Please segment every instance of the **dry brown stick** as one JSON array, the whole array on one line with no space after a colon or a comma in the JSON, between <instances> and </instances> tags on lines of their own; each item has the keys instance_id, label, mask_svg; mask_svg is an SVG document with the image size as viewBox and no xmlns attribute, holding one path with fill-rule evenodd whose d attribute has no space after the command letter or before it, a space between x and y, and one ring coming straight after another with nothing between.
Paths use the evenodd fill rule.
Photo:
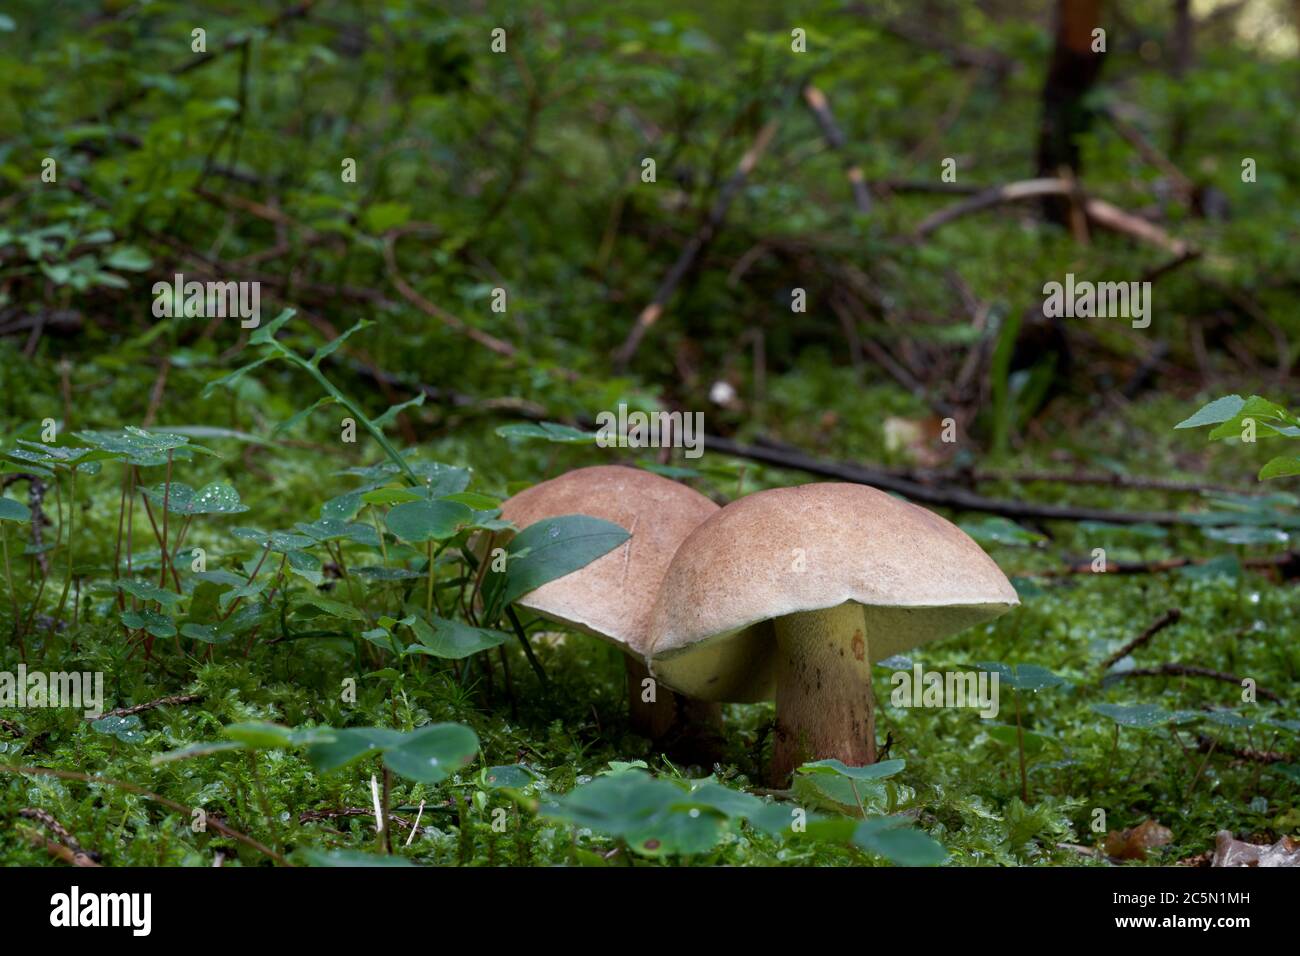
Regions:
<instances>
[{"instance_id":1,"label":"dry brown stick","mask_svg":"<svg viewBox=\"0 0 1300 956\"><path fill-rule=\"evenodd\" d=\"M1210 559L1200 559L1185 557L1179 557L1154 561L1122 562L1107 562L1103 570L1095 570L1090 562L1083 561L1072 563L1064 567L1020 572L1021 576L1036 577L1062 577L1078 574L1135 574L1158 573L1206 563ZM1244 559L1240 562L1244 568L1277 568L1300 567L1300 553L1288 551L1278 554Z\"/></svg>"},{"instance_id":2,"label":"dry brown stick","mask_svg":"<svg viewBox=\"0 0 1300 956\"><path fill-rule=\"evenodd\" d=\"M151 390L147 408L141 423L142 427L147 428L152 426L162 402L165 391L166 383L171 364L170 358L165 356L161 359L154 384Z\"/></svg>"},{"instance_id":3,"label":"dry brown stick","mask_svg":"<svg viewBox=\"0 0 1300 956\"><path fill-rule=\"evenodd\" d=\"M705 436L704 446L709 450L770 465L855 483L867 484L926 504L999 515L1010 518L1075 521L1100 521L1121 524L1145 524L1170 525L1195 524L1195 515L1170 512L1125 512L1089 507L1076 507L994 499L960 488L927 485L895 476L887 472L852 464L822 460L798 451L751 446L716 436Z\"/></svg>"},{"instance_id":4,"label":"dry brown stick","mask_svg":"<svg viewBox=\"0 0 1300 956\"><path fill-rule=\"evenodd\" d=\"M1170 608L1137 636L1110 655L1099 664L1103 672L1116 662L1125 657L1137 648L1143 645L1163 629L1177 622L1181 617L1181 610L1177 608Z\"/></svg>"},{"instance_id":5,"label":"dry brown stick","mask_svg":"<svg viewBox=\"0 0 1300 956\"><path fill-rule=\"evenodd\" d=\"M914 236L922 240L943 226L963 217L1001 205L1036 198L1051 196L1075 196L1078 185L1065 178L1041 178L1015 182L991 187L929 215L914 228ZM1186 256L1191 249L1188 244L1171 236L1161 228L1106 201L1093 198L1084 198L1083 207L1088 219L1093 223L1166 250L1178 257Z\"/></svg>"},{"instance_id":6,"label":"dry brown stick","mask_svg":"<svg viewBox=\"0 0 1300 956\"><path fill-rule=\"evenodd\" d=\"M1113 106L1102 108L1101 112L1123 139L1133 147L1147 164L1159 170L1170 182L1182 201L1190 202L1195 192L1195 184L1162 152L1133 125L1123 118Z\"/></svg>"},{"instance_id":7,"label":"dry brown stick","mask_svg":"<svg viewBox=\"0 0 1300 956\"><path fill-rule=\"evenodd\" d=\"M78 781L115 787L156 802L168 808L192 818L194 814L194 809L131 783L91 774L42 767L0 765L0 772L28 775L51 776L61 779ZM227 825L209 814L207 822L213 829L264 854L284 866L293 866L284 856L253 838Z\"/></svg>"},{"instance_id":8,"label":"dry brown stick","mask_svg":"<svg viewBox=\"0 0 1300 956\"><path fill-rule=\"evenodd\" d=\"M803 98L811 111L829 148L843 156L844 170L857 211L864 214L870 212L872 203L861 166L845 153L847 141L831 110L830 105L824 93L811 83L803 88Z\"/></svg>"},{"instance_id":9,"label":"dry brown stick","mask_svg":"<svg viewBox=\"0 0 1300 956\"><path fill-rule=\"evenodd\" d=\"M203 699L203 695L198 694L168 696L144 703L115 709L104 713L98 717L85 719L96 720L108 717L119 717L128 716L165 706L178 706L197 702Z\"/></svg>"},{"instance_id":10,"label":"dry brown stick","mask_svg":"<svg viewBox=\"0 0 1300 956\"><path fill-rule=\"evenodd\" d=\"M71 832L66 829L54 816L44 809L30 807L19 810L19 816L38 822L53 833L60 842L71 850L77 853L84 852L79 842Z\"/></svg>"},{"instance_id":11,"label":"dry brown stick","mask_svg":"<svg viewBox=\"0 0 1300 956\"><path fill-rule=\"evenodd\" d=\"M1237 675L1200 666L1172 662L1149 668L1137 668L1108 675L1116 678L1139 677L1202 677L1240 685L1244 679ZM1258 695L1276 703L1283 703L1282 698L1277 694L1256 685L1255 691Z\"/></svg>"},{"instance_id":12,"label":"dry brown stick","mask_svg":"<svg viewBox=\"0 0 1300 956\"><path fill-rule=\"evenodd\" d=\"M398 268L395 252L396 236L385 237L383 248L384 257L391 280L402 296L422 311L435 318L449 328L468 337L475 342L502 356L513 357L518 353L514 345L480 330L420 295L403 277Z\"/></svg>"},{"instance_id":13,"label":"dry brown stick","mask_svg":"<svg viewBox=\"0 0 1300 956\"><path fill-rule=\"evenodd\" d=\"M73 866L82 867L97 867L101 865L83 851L75 851L47 837L35 828L25 827L16 827L17 832L34 845L43 848L53 857Z\"/></svg>"},{"instance_id":14,"label":"dry brown stick","mask_svg":"<svg viewBox=\"0 0 1300 956\"><path fill-rule=\"evenodd\" d=\"M731 205L771 142L779 125L779 119L773 118L760 129L754 141L742 156L735 171L723 186L704 221L682 250L658 288L651 302L642 309L624 342L616 352L614 358L617 367L626 368L647 332L661 316L678 286L693 267L700 254L710 243L723 223Z\"/></svg>"},{"instance_id":15,"label":"dry brown stick","mask_svg":"<svg viewBox=\"0 0 1300 956\"><path fill-rule=\"evenodd\" d=\"M1238 748L1215 741L1207 736L1198 735L1198 749L1202 752L1208 752L1217 745L1218 750L1229 755L1238 760L1249 762L1266 763L1292 762L1295 758L1283 753L1246 747Z\"/></svg>"}]
</instances>

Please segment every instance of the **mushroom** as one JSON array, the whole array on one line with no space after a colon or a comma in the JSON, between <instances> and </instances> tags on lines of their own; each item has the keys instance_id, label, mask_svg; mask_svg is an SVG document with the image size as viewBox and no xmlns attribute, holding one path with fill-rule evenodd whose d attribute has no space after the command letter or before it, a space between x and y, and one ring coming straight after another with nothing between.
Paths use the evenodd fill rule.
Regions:
<instances>
[{"instance_id":1,"label":"mushroom","mask_svg":"<svg viewBox=\"0 0 1300 956\"><path fill-rule=\"evenodd\" d=\"M819 483L759 492L730 503L696 528L679 548L664 577L652 619L651 672L675 690L704 700L746 702L776 698L777 716L771 777L779 785L805 760L836 758L851 766L875 762L871 663L989 620L1019 604L1016 592L997 565L958 527L927 510L862 484Z\"/></svg>"},{"instance_id":2,"label":"mushroom","mask_svg":"<svg viewBox=\"0 0 1300 956\"><path fill-rule=\"evenodd\" d=\"M560 515L581 514L617 523L632 535L624 544L574 572L550 581L521 597L517 603L539 615L613 643L624 651L632 729L660 744L701 742L693 738L705 727L721 727L721 705L683 698L657 682L649 689L644 682L651 677L646 665L650 617L662 577L679 544L704 520L721 509L712 500L684 485L644 470L622 466L595 466L578 469L528 488L503 503L502 516L520 528Z\"/></svg>"}]
</instances>

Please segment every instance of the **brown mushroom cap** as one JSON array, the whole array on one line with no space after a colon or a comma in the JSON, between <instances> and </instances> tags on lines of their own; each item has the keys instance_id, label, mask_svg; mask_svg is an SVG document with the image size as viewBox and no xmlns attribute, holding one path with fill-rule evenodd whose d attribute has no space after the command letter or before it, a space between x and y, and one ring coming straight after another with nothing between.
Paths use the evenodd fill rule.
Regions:
<instances>
[{"instance_id":1,"label":"brown mushroom cap","mask_svg":"<svg viewBox=\"0 0 1300 956\"><path fill-rule=\"evenodd\" d=\"M580 569L545 584L520 598L518 604L546 617L610 641L644 658L648 643L650 616L661 580L678 546L703 520L720 510L718 505L691 488L648 471L625 466L597 466L578 469L526 489L502 504L502 516L522 529L541 520L571 514L586 515L616 523L632 534L627 542Z\"/></svg>"},{"instance_id":2,"label":"brown mushroom cap","mask_svg":"<svg viewBox=\"0 0 1300 956\"><path fill-rule=\"evenodd\" d=\"M680 547L663 579L651 626L652 671L673 689L706 700L751 701L771 698L775 689L773 619L796 612L833 608L850 601L865 605L870 660L874 662L998 616L1019 603L1016 592L994 561L964 532L936 514L865 485L839 483L818 483L755 493L727 505L693 531Z\"/></svg>"}]
</instances>

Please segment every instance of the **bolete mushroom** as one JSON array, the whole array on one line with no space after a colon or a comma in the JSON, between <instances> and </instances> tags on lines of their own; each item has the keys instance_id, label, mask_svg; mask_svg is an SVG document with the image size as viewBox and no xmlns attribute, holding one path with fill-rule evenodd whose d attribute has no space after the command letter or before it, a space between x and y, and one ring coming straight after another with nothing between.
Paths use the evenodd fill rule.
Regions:
<instances>
[{"instance_id":1,"label":"bolete mushroom","mask_svg":"<svg viewBox=\"0 0 1300 956\"><path fill-rule=\"evenodd\" d=\"M651 672L677 691L705 700L745 702L776 698L777 717L771 776L778 785L805 760L836 758L851 766L875 762L871 663L999 616L1019 603L1016 592L997 565L961 529L930 511L861 484L822 483L758 492L728 504L694 530L679 548L665 575L652 619Z\"/></svg>"},{"instance_id":2,"label":"bolete mushroom","mask_svg":"<svg viewBox=\"0 0 1300 956\"><path fill-rule=\"evenodd\" d=\"M522 596L517 603L539 615L613 643L625 652L631 724L634 730L664 746L678 739L691 746L698 731L721 726L721 705L683 698L662 685L645 686L650 675L646 665L650 617L662 578L679 544L704 520L719 510L718 505L689 487L647 471L626 466L595 466L578 469L528 488L503 503L501 515L521 529L545 519L578 513L619 524L632 535L625 543L578 570L555 579Z\"/></svg>"}]
</instances>

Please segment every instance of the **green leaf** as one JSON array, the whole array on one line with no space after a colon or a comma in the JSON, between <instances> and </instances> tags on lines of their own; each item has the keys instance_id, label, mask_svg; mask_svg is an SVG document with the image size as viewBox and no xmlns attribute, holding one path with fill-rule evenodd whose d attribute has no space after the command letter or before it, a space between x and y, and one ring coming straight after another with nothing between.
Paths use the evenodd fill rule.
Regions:
<instances>
[{"instance_id":1,"label":"green leaf","mask_svg":"<svg viewBox=\"0 0 1300 956\"><path fill-rule=\"evenodd\" d=\"M806 763L798 768L798 772L806 774L825 773L833 773L858 781L870 781L882 779L898 774L905 768L905 759L892 759L865 766L855 767L848 766L836 759L825 759Z\"/></svg>"},{"instance_id":2,"label":"green leaf","mask_svg":"<svg viewBox=\"0 0 1300 956\"><path fill-rule=\"evenodd\" d=\"M432 627L421 618L412 618L411 626L419 643L418 647L407 648L408 652L419 652L438 658L459 660L503 644L510 640L510 636L503 632L473 626L459 621L434 617Z\"/></svg>"},{"instance_id":3,"label":"green leaf","mask_svg":"<svg viewBox=\"0 0 1300 956\"><path fill-rule=\"evenodd\" d=\"M471 509L460 503L442 500L403 503L391 509L385 517L386 527L400 539L413 544L450 538L458 532L461 525L469 522L473 516Z\"/></svg>"},{"instance_id":4,"label":"green leaf","mask_svg":"<svg viewBox=\"0 0 1300 956\"><path fill-rule=\"evenodd\" d=\"M863 849L882 856L896 864L904 866L935 866L944 862L948 855L944 847L922 831L908 827L879 828L871 825L876 821L862 821L855 831L852 842Z\"/></svg>"},{"instance_id":5,"label":"green leaf","mask_svg":"<svg viewBox=\"0 0 1300 956\"><path fill-rule=\"evenodd\" d=\"M299 550L292 550L285 553L286 564L290 571L306 580L314 586L320 586L324 579L322 563L317 557L305 551Z\"/></svg>"},{"instance_id":6,"label":"green leaf","mask_svg":"<svg viewBox=\"0 0 1300 956\"><path fill-rule=\"evenodd\" d=\"M124 579L120 579L117 583L117 588L144 601L155 601L166 606L173 606L179 603L183 596L150 583Z\"/></svg>"},{"instance_id":7,"label":"green leaf","mask_svg":"<svg viewBox=\"0 0 1300 956\"><path fill-rule=\"evenodd\" d=\"M399 731L382 728L367 727L335 730L333 740L308 745L307 754L309 763L318 771L329 771L343 767L369 754L382 753L399 742L403 736Z\"/></svg>"},{"instance_id":8,"label":"green leaf","mask_svg":"<svg viewBox=\"0 0 1300 956\"><path fill-rule=\"evenodd\" d=\"M624 772L600 777L576 788L560 799L543 807L542 814L625 840L631 849L644 855L659 856L668 854L706 852L721 838L725 815L702 802L695 803L680 787L664 779L652 777L638 769Z\"/></svg>"},{"instance_id":9,"label":"green leaf","mask_svg":"<svg viewBox=\"0 0 1300 956\"><path fill-rule=\"evenodd\" d=\"M336 403L334 396L326 396L319 399L311 405L299 411L289 418L275 426L272 433L275 437L291 431L308 418L314 411Z\"/></svg>"},{"instance_id":10,"label":"green leaf","mask_svg":"<svg viewBox=\"0 0 1300 956\"><path fill-rule=\"evenodd\" d=\"M473 762L479 748L479 740L474 731L464 725L452 723L440 723L423 727L403 736L398 744L389 748L384 755L384 763L393 771L403 777L420 783L435 784Z\"/></svg>"},{"instance_id":11,"label":"green leaf","mask_svg":"<svg viewBox=\"0 0 1300 956\"><path fill-rule=\"evenodd\" d=\"M171 619L153 610L145 609L139 612L131 611L125 611L120 614L120 619L125 626L134 629L142 629L154 637L164 638L174 636L177 632L176 628Z\"/></svg>"},{"instance_id":12,"label":"green leaf","mask_svg":"<svg viewBox=\"0 0 1300 956\"><path fill-rule=\"evenodd\" d=\"M1204 528L1202 532L1207 538L1229 544L1247 546L1251 545L1284 544L1289 540L1289 534L1281 529L1249 525L1237 526Z\"/></svg>"},{"instance_id":13,"label":"green leaf","mask_svg":"<svg viewBox=\"0 0 1300 956\"><path fill-rule=\"evenodd\" d=\"M375 324L368 320L360 320L348 329L324 345L317 349L309 361L310 366L318 367L322 361L343 345L347 339L357 332Z\"/></svg>"},{"instance_id":14,"label":"green leaf","mask_svg":"<svg viewBox=\"0 0 1300 956\"><path fill-rule=\"evenodd\" d=\"M208 383L201 394L201 398L207 398L219 388L229 388L235 385L248 373L263 365L275 360L278 356L273 355L260 358L244 365L223 376Z\"/></svg>"},{"instance_id":15,"label":"green leaf","mask_svg":"<svg viewBox=\"0 0 1300 956\"><path fill-rule=\"evenodd\" d=\"M274 319L256 329L249 338L249 343L253 345L269 344L274 342L275 334L296 314L296 310L290 308L284 310Z\"/></svg>"},{"instance_id":16,"label":"green leaf","mask_svg":"<svg viewBox=\"0 0 1300 956\"><path fill-rule=\"evenodd\" d=\"M386 487L366 492L361 495L361 500L368 504L385 506L429 499L423 493L409 488Z\"/></svg>"},{"instance_id":17,"label":"green leaf","mask_svg":"<svg viewBox=\"0 0 1300 956\"><path fill-rule=\"evenodd\" d=\"M999 544L1013 546L1026 546L1036 544L1046 540L1045 536L1022 527L1006 518L997 516L991 516L977 520L963 522L959 525L970 537L982 544Z\"/></svg>"},{"instance_id":18,"label":"green leaf","mask_svg":"<svg viewBox=\"0 0 1300 956\"><path fill-rule=\"evenodd\" d=\"M536 782L541 776L526 766L519 764L513 765L495 766L487 768L483 773L484 785L494 789L501 788L522 789Z\"/></svg>"},{"instance_id":19,"label":"green leaf","mask_svg":"<svg viewBox=\"0 0 1300 956\"><path fill-rule=\"evenodd\" d=\"M169 489L163 483L151 489L145 489L144 493L151 502L161 507L166 497L166 506L169 513L185 515L212 514L236 514L249 510L247 506L243 505L237 492L232 486L219 482L212 482L197 491L184 483L172 482Z\"/></svg>"},{"instance_id":20,"label":"green leaf","mask_svg":"<svg viewBox=\"0 0 1300 956\"><path fill-rule=\"evenodd\" d=\"M183 625L180 630L182 636L207 644L218 645L228 643L233 639L233 635L224 635L219 632L216 624L200 624L191 622Z\"/></svg>"},{"instance_id":21,"label":"green leaf","mask_svg":"<svg viewBox=\"0 0 1300 956\"><path fill-rule=\"evenodd\" d=\"M510 543L503 599L504 603L510 603L550 581L564 576L583 567L626 542L631 536L625 529L611 522L584 515L566 515L540 521L521 531Z\"/></svg>"},{"instance_id":22,"label":"green leaf","mask_svg":"<svg viewBox=\"0 0 1300 956\"><path fill-rule=\"evenodd\" d=\"M107 716L93 722L91 727L98 732L112 736L125 743L135 744L143 741L146 735L141 718L136 714L126 716Z\"/></svg>"},{"instance_id":23,"label":"green leaf","mask_svg":"<svg viewBox=\"0 0 1300 956\"><path fill-rule=\"evenodd\" d=\"M1288 477L1300 475L1300 457L1294 456L1280 456L1274 458L1264 465L1258 474L1258 480L1264 480L1281 477Z\"/></svg>"},{"instance_id":24,"label":"green leaf","mask_svg":"<svg viewBox=\"0 0 1300 956\"><path fill-rule=\"evenodd\" d=\"M241 751L247 749L245 745L236 741L211 741L194 743L172 751L154 755L150 760L152 766L218 753Z\"/></svg>"},{"instance_id":25,"label":"green leaf","mask_svg":"<svg viewBox=\"0 0 1300 956\"><path fill-rule=\"evenodd\" d=\"M32 514L28 506L11 498L0 496L0 521L29 522Z\"/></svg>"},{"instance_id":26,"label":"green leaf","mask_svg":"<svg viewBox=\"0 0 1300 956\"><path fill-rule=\"evenodd\" d=\"M424 404L426 396L424 392L420 392L412 399L389 407L385 412L373 420L373 424L380 428L384 428L393 423L401 412L408 408L420 406Z\"/></svg>"},{"instance_id":27,"label":"green leaf","mask_svg":"<svg viewBox=\"0 0 1300 956\"><path fill-rule=\"evenodd\" d=\"M1069 684L1067 680L1040 666L1030 664L1008 665L997 662L981 662L976 665L979 669L998 674L1000 683L1019 691L1036 692L1040 690Z\"/></svg>"},{"instance_id":28,"label":"green leaf","mask_svg":"<svg viewBox=\"0 0 1300 956\"><path fill-rule=\"evenodd\" d=\"M153 264L152 258L140 248L132 246L118 246L104 261L104 265L110 268L124 271L137 272L147 271Z\"/></svg>"},{"instance_id":29,"label":"green leaf","mask_svg":"<svg viewBox=\"0 0 1300 956\"><path fill-rule=\"evenodd\" d=\"M1109 718L1121 726L1137 729L1147 729L1167 725L1171 720L1173 715L1159 706L1145 704L1129 705L1098 703L1091 706L1093 711Z\"/></svg>"},{"instance_id":30,"label":"green leaf","mask_svg":"<svg viewBox=\"0 0 1300 956\"><path fill-rule=\"evenodd\" d=\"M315 608L324 613L336 617L356 621L365 621L365 616L361 611L349 604L317 595L311 595L306 598L303 603Z\"/></svg>"},{"instance_id":31,"label":"green leaf","mask_svg":"<svg viewBox=\"0 0 1300 956\"><path fill-rule=\"evenodd\" d=\"M1191 416L1175 425L1175 429L1181 429L1198 427L1210 424L1217 424L1234 419L1245 404L1245 400L1238 395L1234 394L1213 401L1205 405Z\"/></svg>"},{"instance_id":32,"label":"green leaf","mask_svg":"<svg viewBox=\"0 0 1300 956\"><path fill-rule=\"evenodd\" d=\"M410 217L410 208L409 204L397 202L380 202L372 205L363 212L362 221L367 231L374 234L379 234L406 223Z\"/></svg>"},{"instance_id":33,"label":"green leaf","mask_svg":"<svg viewBox=\"0 0 1300 956\"><path fill-rule=\"evenodd\" d=\"M597 437L595 433L584 432L563 424L547 422L537 423L517 423L500 426L496 430L497 436L511 440L540 440L557 443L578 444L590 444L595 442Z\"/></svg>"},{"instance_id":34,"label":"green leaf","mask_svg":"<svg viewBox=\"0 0 1300 956\"><path fill-rule=\"evenodd\" d=\"M329 743L335 739L340 732L328 727L316 727L297 729L262 721L252 721L227 725L224 729L225 736L251 749L285 749Z\"/></svg>"}]
</instances>

